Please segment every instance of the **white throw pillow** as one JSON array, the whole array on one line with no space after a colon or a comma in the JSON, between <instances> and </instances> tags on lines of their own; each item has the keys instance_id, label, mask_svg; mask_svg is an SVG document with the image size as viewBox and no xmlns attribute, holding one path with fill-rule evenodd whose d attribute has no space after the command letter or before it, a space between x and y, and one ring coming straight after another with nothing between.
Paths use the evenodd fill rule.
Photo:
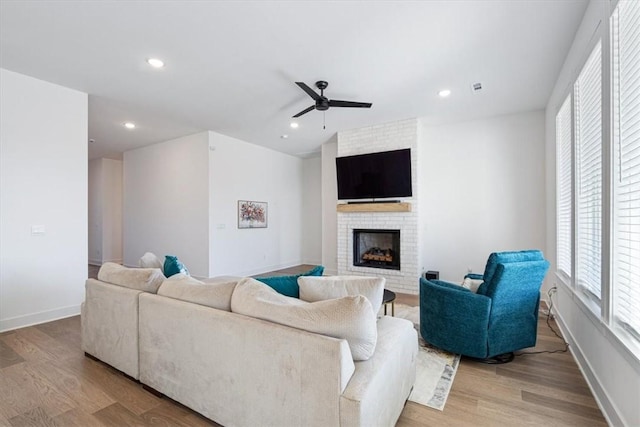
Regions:
<instances>
[{"instance_id":1,"label":"white throw pillow","mask_svg":"<svg viewBox=\"0 0 640 427\"><path fill-rule=\"evenodd\" d=\"M378 313L382 305L385 281L386 282L385 278L379 277L349 276L330 276L322 277L302 276L298 278L298 283L300 290L300 299L309 302L319 301L347 296L362 295L368 299L372 306L374 313Z\"/></svg>"},{"instance_id":2,"label":"white throw pillow","mask_svg":"<svg viewBox=\"0 0 640 427\"><path fill-rule=\"evenodd\" d=\"M478 280L469 278L465 278L461 286L468 289L473 293L477 293L477 290L479 287L483 282L483 280Z\"/></svg>"},{"instance_id":3,"label":"white throw pillow","mask_svg":"<svg viewBox=\"0 0 640 427\"><path fill-rule=\"evenodd\" d=\"M163 260L158 257L154 254L150 252L146 252L138 261L138 266L144 268L159 268L162 272L163 268Z\"/></svg>"},{"instance_id":4,"label":"white throw pillow","mask_svg":"<svg viewBox=\"0 0 640 427\"><path fill-rule=\"evenodd\" d=\"M233 280L222 282L210 283L206 283L184 274L178 273L165 280L157 291L158 295L164 296L201 305L210 307L221 310L231 311L231 297L238 280Z\"/></svg>"},{"instance_id":5,"label":"white throw pillow","mask_svg":"<svg viewBox=\"0 0 640 427\"><path fill-rule=\"evenodd\" d=\"M129 268L112 262L108 262L102 265L98 273L98 280L109 283L129 288L152 293L156 293L159 287L166 278L160 269L154 268Z\"/></svg>"},{"instance_id":6,"label":"white throw pillow","mask_svg":"<svg viewBox=\"0 0 640 427\"><path fill-rule=\"evenodd\" d=\"M353 360L367 360L373 355L377 340L376 316L368 299L360 295L309 303L279 294L269 286L248 277L237 284L232 296L231 305L232 312L308 331L341 339L346 339L350 348Z\"/></svg>"}]
</instances>

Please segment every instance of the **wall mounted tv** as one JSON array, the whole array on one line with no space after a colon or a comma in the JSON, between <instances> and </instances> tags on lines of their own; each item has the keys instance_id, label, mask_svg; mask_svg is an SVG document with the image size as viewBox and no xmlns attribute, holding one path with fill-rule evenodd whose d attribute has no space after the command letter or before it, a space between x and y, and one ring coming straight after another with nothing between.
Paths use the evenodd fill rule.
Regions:
<instances>
[{"instance_id":1,"label":"wall mounted tv","mask_svg":"<svg viewBox=\"0 0 640 427\"><path fill-rule=\"evenodd\" d=\"M336 158L338 200L357 199L380 199L396 197L412 197L411 160L411 153L410 149L397 150L342 157Z\"/></svg>"}]
</instances>

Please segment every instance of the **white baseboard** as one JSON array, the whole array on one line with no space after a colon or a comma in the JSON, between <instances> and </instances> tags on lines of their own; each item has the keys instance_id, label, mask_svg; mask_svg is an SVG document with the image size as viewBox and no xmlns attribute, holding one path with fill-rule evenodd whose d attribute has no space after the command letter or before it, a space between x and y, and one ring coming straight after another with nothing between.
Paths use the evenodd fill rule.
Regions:
<instances>
[{"instance_id":1,"label":"white baseboard","mask_svg":"<svg viewBox=\"0 0 640 427\"><path fill-rule=\"evenodd\" d=\"M6 319L0 319L0 332L3 332L35 325L73 316L80 314L80 305L75 305L44 311Z\"/></svg>"},{"instance_id":2,"label":"white baseboard","mask_svg":"<svg viewBox=\"0 0 640 427\"><path fill-rule=\"evenodd\" d=\"M612 426L621 426L625 424L619 416L615 406L601 385L596 374L585 357L579 345L575 340L568 328L562 316L558 311L554 309L553 314L560 329L563 336L569 344L569 349L574 358L594 397L608 424Z\"/></svg>"}]
</instances>

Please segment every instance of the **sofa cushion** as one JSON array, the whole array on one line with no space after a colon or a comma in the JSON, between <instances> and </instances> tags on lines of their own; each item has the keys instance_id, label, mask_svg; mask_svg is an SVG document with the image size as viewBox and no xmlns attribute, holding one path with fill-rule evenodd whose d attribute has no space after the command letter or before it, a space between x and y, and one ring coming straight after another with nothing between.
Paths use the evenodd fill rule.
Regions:
<instances>
[{"instance_id":1,"label":"sofa cushion","mask_svg":"<svg viewBox=\"0 0 640 427\"><path fill-rule=\"evenodd\" d=\"M170 255L166 255L165 258L163 270L166 277L170 277L176 274L180 273L184 274L189 275L189 273L187 269L181 261L175 256Z\"/></svg>"},{"instance_id":2,"label":"sofa cushion","mask_svg":"<svg viewBox=\"0 0 640 427\"><path fill-rule=\"evenodd\" d=\"M150 252L146 252L138 261L138 266L142 268L158 268L163 272L163 260L154 254Z\"/></svg>"},{"instance_id":3,"label":"sofa cushion","mask_svg":"<svg viewBox=\"0 0 640 427\"><path fill-rule=\"evenodd\" d=\"M112 262L108 262L102 265L98 273L98 280L105 282L129 288L152 293L156 293L159 287L166 278L160 269L154 268L130 268Z\"/></svg>"},{"instance_id":4,"label":"sofa cushion","mask_svg":"<svg viewBox=\"0 0 640 427\"><path fill-rule=\"evenodd\" d=\"M232 296L231 308L233 312L316 333L341 339L345 339L348 343L354 360L368 360L374 352L377 339L376 316L368 299L361 295L308 303L298 299L285 296L278 293L270 287L254 279L248 278L242 280L237 284Z\"/></svg>"},{"instance_id":5,"label":"sofa cushion","mask_svg":"<svg viewBox=\"0 0 640 427\"><path fill-rule=\"evenodd\" d=\"M163 282L158 291L158 295L164 296L213 308L227 311L231 311L231 297L234 289L237 283L237 279L224 282L206 283L181 273L178 273Z\"/></svg>"},{"instance_id":6,"label":"sofa cushion","mask_svg":"<svg viewBox=\"0 0 640 427\"><path fill-rule=\"evenodd\" d=\"M312 302L354 295L363 295L368 299L372 306L374 313L378 313L382 305L385 281L385 278L379 277L349 276L339 276L317 277L303 276L298 278L298 283L300 291L299 298L308 302Z\"/></svg>"},{"instance_id":7,"label":"sofa cushion","mask_svg":"<svg viewBox=\"0 0 640 427\"><path fill-rule=\"evenodd\" d=\"M266 284L274 289L279 293L291 297L299 298L299 288L297 279L302 276L322 276L324 270L324 266L317 266L307 272L296 275L290 275L267 277L259 277L255 279Z\"/></svg>"}]
</instances>

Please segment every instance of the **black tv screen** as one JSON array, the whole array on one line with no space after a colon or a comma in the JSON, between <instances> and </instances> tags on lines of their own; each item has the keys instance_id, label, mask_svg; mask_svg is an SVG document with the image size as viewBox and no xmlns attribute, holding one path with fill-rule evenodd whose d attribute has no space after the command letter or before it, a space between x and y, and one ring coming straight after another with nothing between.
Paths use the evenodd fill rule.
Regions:
<instances>
[{"instance_id":1,"label":"black tv screen","mask_svg":"<svg viewBox=\"0 0 640 427\"><path fill-rule=\"evenodd\" d=\"M411 153L410 149L397 150L336 158L336 164L338 199L342 200L351 199L370 199L412 196L411 161Z\"/></svg>"}]
</instances>

